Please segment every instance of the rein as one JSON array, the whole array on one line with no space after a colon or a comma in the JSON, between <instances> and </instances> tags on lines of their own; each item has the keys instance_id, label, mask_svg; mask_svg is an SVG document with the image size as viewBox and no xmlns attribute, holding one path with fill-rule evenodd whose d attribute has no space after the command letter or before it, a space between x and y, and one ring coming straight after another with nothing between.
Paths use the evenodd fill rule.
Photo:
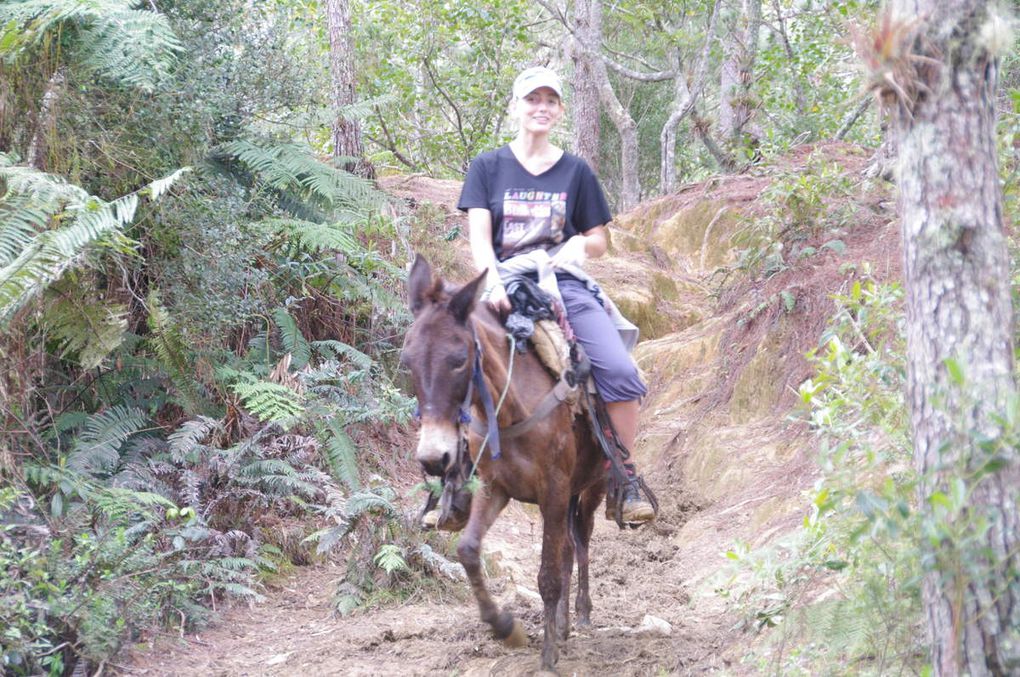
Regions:
<instances>
[{"instance_id":1,"label":"rein","mask_svg":"<svg viewBox=\"0 0 1020 677\"><path fill-rule=\"evenodd\" d=\"M501 457L501 440L515 439L527 432L548 415L574 392L577 386L569 384L565 373L526 419L504 428L498 426L497 416L503 405L511 383L516 349L516 338L509 333L510 346L507 375L507 379L497 405L493 407L491 395L485 387L481 366L481 344L475 334L476 354L472 384L477 384L485 415L486 425L467 414L469 403L462 410L461 425L467 424L472 432L484 437L478 456L473 464L469 478L473 474L485 451L487 445L491 447L493 460ZM468 402L472 395L469 387Z\"/></svg>"}]
</instances>

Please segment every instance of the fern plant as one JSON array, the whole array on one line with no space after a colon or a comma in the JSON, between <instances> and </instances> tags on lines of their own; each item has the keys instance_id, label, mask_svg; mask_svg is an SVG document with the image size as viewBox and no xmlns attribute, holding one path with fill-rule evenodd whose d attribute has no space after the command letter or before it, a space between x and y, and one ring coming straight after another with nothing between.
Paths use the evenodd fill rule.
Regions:
<instances>
[{"instance_id":1,"label":"fern plant","mask_svg":"<svg viewBox=\"0 0 1020 677\"><path fill-rule=\"evenodd\" d=\"M89 286L80 282L72 272L51 287L48 301L43 314L43 322L62 347L61 358L75 360L85 370L97 367L123 343L127 328L127 305L119 303L110 303L94 297Z\"/></svg>"},{"instance_id":2,"label":"fern plant","mask_svg":"<svg viewBox=\"0 0 1020 677\"><path fill-rule=\"evenodd\" d=\"M176 55L184 48L163 15L132 0L10 0L0 5L0 57L9 60L26 59L52 35L71 34L69 61L85 70L117 83L147 91L153 91L160 80L176 62Z\"/></svg>"},{"instance_id":3,"label":"fern plant","mask_svg":"<svg viewBox=\"0 0 1020 677\"><path fill-rule=\"evenodd\" d=\"M230 389L238 395L244 407L261 421L279 424L285 430L295 423L304 411L304 407L300 395L290 388L280 384L266 381L251 381L236 382Z\"/></svg>"},{"instance_id":4,"label":"fern plant","mask_svg":"<svg viewBox=\"0 0 1020 677\"><path fill-rule=\"evenodd\" d=\"M283 143L272 145L260 145L247 140L238 140L222 145L218 151L218 156L237 161L268 187L302 201L309 201L329 209L354 214L363 214L367 208L378 207L383 204L383 196L367 180L321 162L306 147L291 143Z\"/></svg>"},{"instance_id":5,"label":"fern plant","mask_svg":"<svg viewBox=\"0 0 1020 677\"><path fill-rule=\"evenodd\" d=\"M148 342L176 390L178 399L186 413L192 414L205 411L209 408L202 395L200 384L194 379L189 350L178 327L162 304L157 290L153 289L149 294L146 305L148 312L148 326L151 333Z\"/></svg>"},{"instance_id":6,"label":"fern plant","mask_svg":"<svg viewBox=\"0 0 1020 677\"><path fill-rule=\"evenodd\" d=\"M298 371L308 363L311 357L311 346L298 327L296 322L284 307L273 310L273 318L280 331L284 350L292 356L291 368Z\"/></svg>"},{"instance_id":7,"label":"fern plant","mask_svg":"<svg viewBox=\"0 0 1020 677\"><path fill-rule=\"evenodd\" d=\"M122 228L134 219L143 192L155 200L186 170L181 170L140 190L109 202L100 199L56 176L13 164L11 157L0 152L0 181L7 186L0 200L0 268L0 326L4 325L16 311L62 276L65 271L82 263L85 255L93 246L102 245L124 253L132 252L134 243L123 235ZM64 224L55 227L46 229L51 223Z\"/></svg>"},{"instance_id":8,"label":"fern plant","mask_svg":"<svg viewBox=\"0 0 1020 677\"><path fill-rule=\"evenodd\" d=\"M120 451L125 442L145 425L146 417L142 412L122 405L118 405L89 417L78 435L74 446L67 457L67 467L73 471L93 476L109 474L114 471L120 458Z\"/></svg>"}]
</instances>

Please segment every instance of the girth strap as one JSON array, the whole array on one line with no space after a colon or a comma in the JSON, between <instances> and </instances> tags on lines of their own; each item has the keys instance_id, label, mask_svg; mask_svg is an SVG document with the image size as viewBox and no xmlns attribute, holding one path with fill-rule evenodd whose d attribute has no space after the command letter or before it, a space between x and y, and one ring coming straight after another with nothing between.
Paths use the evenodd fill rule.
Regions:
<instances>
[{"instance_id":1,"label":"girth strap","mask_svg":"<svg viewBox=\"0 0 1020 677\"><path fill-rule=\"evenodd\" d=\"M512 439L520 436L532 429L537 423L548 415L574 392L577 386L572 386L567 382L565 373L527 418L506 428L500 428L498 437L504 440ZM494 441L491 431L492 427L491 414L486 410L486 417L490 419L488 427L474 417L470 422L470 430L483 437L488 433L490 437L490 445Z\"/></svg>"}]
</instances>

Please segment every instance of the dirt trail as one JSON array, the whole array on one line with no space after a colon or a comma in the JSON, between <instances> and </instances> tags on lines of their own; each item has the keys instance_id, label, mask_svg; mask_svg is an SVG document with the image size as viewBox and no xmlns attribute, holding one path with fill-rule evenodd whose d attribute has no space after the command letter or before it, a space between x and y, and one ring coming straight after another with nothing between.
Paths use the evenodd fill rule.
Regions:
<instances>
[{"instance_id":1,"label":"dirt trail","mask_svg":"<svg viewBox=\"0 0 1020 677\"><path fill-rule=\"evenodd\" d=\"M541 529L535 510L519 505L509 507L484 542L489 561L496 560L499 571L491 574L490 585L498 601L524 621L531 639L529 647L510 651L491 638L465 588L459 599L415 601L404 605L357 613L347 618L334 617L331 600L344 570L326 565L302 568L253 608L237 607L226 611L212 628L193 636L164 635L123 670L128 675L527 675L539 670L541 603L535 590ZM667 531L673 520L684 520L684 514L668 498L661 526L621 533L612 522L599 523L593 538L592 565L593 628L582 633L574 632L562 648L558 669L561 675L608 675L697 674L725 666L719 652L726 621L719 604L695 605ZM661 619L657 627L639 630L646 614Z\"/></svg>"},{"instance_id":2,"label":"dirt trail","mask_svg":"<svg viewBox=\"0 0 1020 677\"><path fill-rule=\"evenodd\" d=\"M707 283L717 266L732 263L731 236L761 214L760 194L772 179L766 171L710 180L643 205L620 218L613 235L617 255L593 262L592 269L627 315L639 320L646 338L634 353L649 382L636 454L642 472L659 497L662 512L654 525L625 533L600 517L593 538L591 562L592 629L573 633L562 646L558 669L561 675L754 674L761 668L744 658L754 637L734 629L741 620L714 590L730 572L724 554L738 539L755 548L773 542L803 520L806 490L815 475L809 437L787 418L799 383L811 373L803 352L814 346L833 308L831 295L853 281L855 261L876 261L875 275L896 277L897 243L885 195L874 192L852 198L853 228L814 235L803 243L820 253L790 261L790 269L765 280L737 282L719 299ZM347 618L335 618L331 601L344 570L326 565L300 569L256 606L229 609L213 627L195 636L157 638L122 671L134 675L528 675L539 669L541 603L536 591L541 531L536 509L513 503L495 524L484 544L493 596L523 620L532 640L527 648L510 651L491 639L464 582L451 599L416 599L402 605L359 612ZM776 164L781 171L798 171L819 154L856 177L866 161L860 150L842 143L798 148ZM410 177L388 181L386 189L414 204L453 205L460 184ZM461 222L460 215L439 206L438 227L446 229ZM839 237L845 250L840 256L822 246L831 237Z\"/></svg>"}]
</instances>

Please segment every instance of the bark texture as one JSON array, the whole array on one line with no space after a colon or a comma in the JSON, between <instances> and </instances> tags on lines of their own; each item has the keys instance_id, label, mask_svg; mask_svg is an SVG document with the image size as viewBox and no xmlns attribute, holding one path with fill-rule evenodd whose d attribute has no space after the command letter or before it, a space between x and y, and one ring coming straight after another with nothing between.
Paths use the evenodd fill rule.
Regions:
<instances>
[{"instance_id":1,"label":"bark texture","mask_svg":"<svg viewBox=\"0 0 1020 677\"><path fill-rule=\"evenodd\" d=\"M362 176L374 178L374 169L365 161L360 125L356 120L346 118L342 112L356 101L354 61L354 53L351 35L351 16L349 0L325 0L325 7L330 47L331 101L335 116L332 133L334 159L343 157L354 158L355 162L345 163L344 168Z\"/></svg>"},{"instance_id":2,"label":"bark texture","mask_svg":"<svg viewBox=\"0 0 1020 677\"><path fill-rule=\"evenodd\" d=\"M58 68L48 81L40 106L36 130L31 140L27 156L28 161L31 166L39 170L46 170L46 154L47 150L46 139L56 133L56 123L58 104L66 78L63 68Z\"/></svg>"},{"instance_id":3,"label":"bark texture","mask_svg":"<svg viewBox=\"0 0 1020 677\"><path fill-rule=\"evenodd\" d=\"M660 190L662 194L672 193L676 188L677 175L676 168L676 132L680 122L693 111L704 88L711 46L714 42L720 2L717 0L713 5L705 38L700 57L692 77L692 84L688 85L687 75L684 71L682 57L678 47L671 56L673 76L673 97L669 116L660 133Z\"/></svg>"},{"instance_id":4,"label":"bark texture","mask_svg":"<svg viewBox=\"0 0 1020 677\"><path fill-rule=\"evenodd\" d=\"M574 22L576 37L571 49L571 57L573 62L572 93L573 152L585 160L598 174L598 159L600 124L599 92L592 55L577 43L594 45L599 43L602 32L601 23L601 12L593 12L592 5L597 4L597 0L576 0L574 4Z\"/></svg>"},{"instance_id":5,"label":"bark texture","mask_svg":"<svg viewBox=\"0 0 1020 677\"><path fill-rule=\"evenodd\" d=\"M724 56L720 76L719 128L730 144L740 146L753 111L750 92L757 53L757 46L761 23L761 0L734 0L728 23L729 29L723 37Z\"/></svg>"},{"instance_id":6,"label":"bark texture","mask_svg":"<svg viewBox=\"0 0 1020 677\"><path fill-rule=\"evenodd\" d=\"M922 478L918 503L927 510L932 492L944 491L955 478L967 478L989 461L990 452L978 444L979 438L999 439L1004 432L995 414L1004 412L1015 391L1009 265L995 150L995 98L998 70L997 54L990 53L978 37L988 20L988 3L983 0L895 0L892 13L908 22L928 17L912 35L914 56L902 65L900 86L881 93L896 106L904 266L907 296L908 399L913 430L915 461ZM988 530L969 529L966 544L942 542L928 553L935 566L925 577L923 591L935 675L1003 675L1020 673L1020 521L1016 510L1020 485L1016 448L1000 443L993 451L1006 462L1005 467L970 483L970 502L963 518L988 521ZM966 376L962 386L953 379L945 361L957 360Z\"/></svg>"}]
</instances>

